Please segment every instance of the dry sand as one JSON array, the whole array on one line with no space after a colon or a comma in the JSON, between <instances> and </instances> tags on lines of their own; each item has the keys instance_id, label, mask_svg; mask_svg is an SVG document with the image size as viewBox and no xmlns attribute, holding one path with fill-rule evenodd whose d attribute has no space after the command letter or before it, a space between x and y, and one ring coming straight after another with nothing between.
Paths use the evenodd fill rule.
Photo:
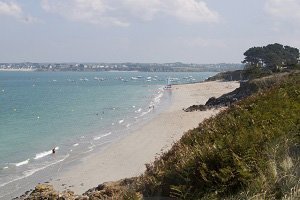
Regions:
<instances>
[{"instance_id":1,"label":"dry sand","mask_svg":"<svg viewBox=\"0 0 300 200\"><path fill-rule=\"evenodd\" d=\"M148 122L127 136L113 143L101 152L95 153L85 158L78 164L72 167L66 172L61 175L59 181L52 182L55 188L61 191L65 189L65 187L72 186L72 189L75 193L80 194L91 188L96 186L101 183L139 175L144 172L146 163L152 162L161 152L169 149L173 143L179 140L184 133L190 129L197 127L199 123L205 119L217 114L219 110L200 111L187 113L181 109L194 104L204 104L211 97L218 97L235 89L240 86L238 82L219 82L208 82L173 86L172 91L165 91L171 93L172 102L170 107Z\"/></svg>"}]
</instances>

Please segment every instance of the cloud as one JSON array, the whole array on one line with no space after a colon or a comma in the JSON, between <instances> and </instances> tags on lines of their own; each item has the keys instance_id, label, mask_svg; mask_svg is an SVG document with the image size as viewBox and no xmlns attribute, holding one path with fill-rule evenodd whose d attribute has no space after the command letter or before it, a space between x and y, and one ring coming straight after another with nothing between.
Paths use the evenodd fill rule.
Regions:
<instances>
[{"instance_id":1,"label":"cloud","mask_svg":"<svg viewBox=\"0 0 300 200\"><path fill-rule=\"evenodd\" d=\"M146 21L152 21L156 14L160 12L161 8L163 5L161 1L162 0L124 0L120 6L125 12L135 18L139 18Z\"/></svg>"},{"instance_id":2,"label":"cloud","mask_svg":"<svg viewBox=\"0 0 300 200\"><path fill-rule=\"evenodd\" d=\"M21 21L25 23L33 23L38 21L40 21L35 18L29 15L25 15L20 5L14 2L10 2L0 1L0 15L3 15L13 17L19 21Z\"/></svg>"},{"instance_id":3,"label":"cloud","mask_svg":"<svg viewBox=\"0 0 300 200\"><path fill-rule=\"evenodd\" d=\"M278 19L285 20L300 20L300 11L299 13L300 7L300 1L298 0L267 0L265 5L265 9L268 14Z\"/></svg>"},{"instance_id":4,"label":"cloud","mask_svg":"<svg viewBox=\"0 0 300 200\"><path fill-rule=\"evenodd\" d=\"M204 1L188 0L170 0L168 6L168 10L167 8L166 13L175 17L188 23L209 22L216 22L219 20L219 16L217 12L210 10Z\"/></svg>"},{"instance_id":5,"label":"cloud","mask_svg":"<svg viewBox=\"0 0 300 200\"><path fill-rule=\"evenodd\" d=\"M107 15L108 12L113 10L113 8L109 7L104 0L63 0L65 1L57 0L42 0L42 8L48 12L57 13L66 18L73 21L78 21L85 22L93 24L111 24L119 26L128 26L128 23L117 18Z\"/></svg>"},{"instance_id":6,"label":"cloud","mask_svg":"<svg viewBox=\"0 0 300 200\"><path fill-rule=\"evenodd\" d=\"M63 0L65 1L57 0L42 0L42 8L46 11L58 14L72 21L79 21L94 24L99 24L123 26L127 26L134 20L150 21L161 16L166 16L174 18L186 23L218 22L219 16L217 12L210 10L204 1L192 0L113 0Z\"/></svg>"},{"instance_id":7,"label":"cloud","mask_svg":"<svg viewBox=\"0 0 300 200\"><path fill-rule=\"evenodd\" d=\"M13 2L10 2L8 3L0 1L0 14L3 15L13 16L15 17L19 16L22 12L22 8L17 4Z\"/></svg>"}]
</instances>

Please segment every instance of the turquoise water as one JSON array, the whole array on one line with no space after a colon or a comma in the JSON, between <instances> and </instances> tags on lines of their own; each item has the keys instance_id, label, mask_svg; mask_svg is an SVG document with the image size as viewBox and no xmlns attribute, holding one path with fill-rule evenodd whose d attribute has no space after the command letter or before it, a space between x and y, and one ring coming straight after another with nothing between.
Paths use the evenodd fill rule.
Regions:
<instances>
[{"instance_id":1,"label":"turquoise water","mask_svg":"<svg viewBox=\"0 0 300 200\"><path fill-rule=\"evenodd\" d=\"M168 77L174 78L173 83L184 83L200 81L216 73L151 73L129 72L94 72L90 73L68 72L0 72L0 188L17 181L51 165L62 162L68 157L84 152L90 152L96 146L113 140L132 128L151 115L153 106L158 108L166 97L163 88ZM55 157L51 155L51 150L55 147L57 148Z\"/></svg>"}]
</instances>

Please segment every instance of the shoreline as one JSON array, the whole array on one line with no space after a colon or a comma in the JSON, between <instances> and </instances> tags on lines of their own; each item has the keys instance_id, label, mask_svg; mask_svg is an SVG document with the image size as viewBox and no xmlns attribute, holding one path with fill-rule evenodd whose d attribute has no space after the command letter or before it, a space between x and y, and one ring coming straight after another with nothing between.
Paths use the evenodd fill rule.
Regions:
<instances>
[{"instance_id":1,"label":"shoreline","mask_svg":"<svg viewBox=\"0 0 300 200\"><path fill-rule=\"evenodd\" d=\"M188 113L183 111L182 109L195 104L205 104L210 97L218 97L226 93L230 92L239 87L239 82L224 82L214 81L180 85L173 85L172 91L165 91L166 95L171 95L171 105L156 116L124 137L109 145L105 148L98 152L94 152L73 165L59 172L58 179L50 181L56 190L63 191L69 188L77 194L81 194L91 188L95 187L103 182L114 181L142 174L146 169L145 164L152 162L157 156L171 148L174 142L178 141L185 132L196 127L204 120L218 113L221 109L198 112L192 112Z\"/></svg>"},{"instance_id":2,"label":"shoreline","mask_svg":"<svg viewBox=\"0 0 300 200\"><path fill-rule=\"evenodd\" d=\"M50 181L59 179L61 171L67 170L78 164L82 159L95 152L100 152L115 142L127 136L131 132L133 132L141 126L142 126L157 115L164 110L164 106L168 106L168 98L159 95L163 92L162 86L159 85L154 88L145 102L146 107L142 106L143 107L131 108L134 110L139 108L143 111L136 112L134 111L132 115L122 118L122 123L120 123L121 117L119 120L111 121L115 124L107 129L100 129L98 128L90 132L86 135L76 137L77 140L71 140L63 145L55 147L60 150L55 154L52 154L52 149L43 150L38 153L33 154L33 156L23 161L16 163L10 163L17 167L22 166L28 166L29 161L35 161L39 159L36 159L37 155L46 154L40 157L45 160L40 163L33 163L35 164L34 168L28 167L28 170L23 171L21 176L0 184L0 199L14 198L23 194L28 191L32 190L38 183L49 183ZM58 158L54 162L48 161L52 156ZM155 105L155 113L147 105ZM4 167L3 169L8 169L8 167ZM158 102L154 101L158 99Z\"/></svg>"}]
</instances>

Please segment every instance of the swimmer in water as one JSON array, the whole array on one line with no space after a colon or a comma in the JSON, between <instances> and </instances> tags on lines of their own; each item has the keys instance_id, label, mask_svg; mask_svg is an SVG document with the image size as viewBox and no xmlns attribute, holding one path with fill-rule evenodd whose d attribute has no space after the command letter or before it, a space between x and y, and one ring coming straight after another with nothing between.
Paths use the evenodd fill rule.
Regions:
<instances>
[{"instance_id":1,"label":"swimmer in water","mask_svg":"<svg viewBox=\"0 0 300 200\"><path fill-rule=\"evenodd\" d=\"M55 154L55 148L53 148L52 151L53 154Z\"/></svg>"}]
</instances>

